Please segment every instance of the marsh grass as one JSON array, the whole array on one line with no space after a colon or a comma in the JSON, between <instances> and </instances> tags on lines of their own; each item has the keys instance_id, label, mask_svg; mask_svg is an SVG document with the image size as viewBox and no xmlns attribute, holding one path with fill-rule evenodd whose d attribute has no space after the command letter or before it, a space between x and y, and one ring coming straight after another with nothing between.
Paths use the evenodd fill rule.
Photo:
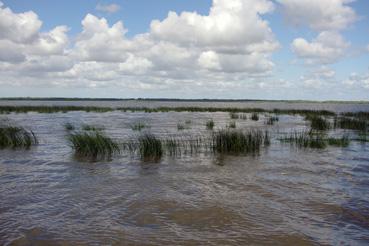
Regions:
<instances>
[{"instance_id":1,"label":"marsh grass","mask_svg":"<svg viewBox=\"0 0 369 246\"><path fill-rule=\"evenodd\" d=\"M251 120L256 121L260 120L259 119L259 117L258 113L254 112L253 114L252 112Z\"/></svg>"},{"instance_id":2,"label":"marsh grass","mask_svg":"<svg viewBox=\"0 0 369 246\"><path fill-rule=\"evenodd\" d=\"M65 130L70 131L71 131L75 130L75 126L72 124L68 122L69 123L64 124L64 126Z\"/></svg>"},{"instance_id":3,"label":"marsh grass","mask_svg":"<svg viewBox=\"0 0 369 246\"><path fill-rule=\"evenodd\" d=\"M206 127L208 130L212 130L214 128L215 124L213 120L214 119L211 119L206 122Z\"/></svg>"},{"instance_id":4,"label":"marsh grass","mask_svg":"<svg viewBox=\"0 0 369 246\"><path fill-rule=\"evenodd\" d=\"M104 127L99 126L95 126L87 124L83 124L82 126L82 130L87 131L100 131L104 129Z\"/></svg>"},{"instance_id":5,"label":"marsh grass","mask_svg":"<svg viewBox=\"0 0 369 246\"><path fill-rule=\"evenodd\" d=\"M156 108L138 107L121 107L117 108L103 107L93 107L71 106L0 106L0 114L19 113L35 112L42 113L52 113L76 111L95 112L107 112L111 111L118 110L125 112L129 111L132 112L145 112L149 113L160 112L223 112L246 113L260 113L265 112L277 114L304 115L336 116L335 112L324 110L316 110L282 109L278 109L268 110L260 108L237 108L203 107L160 107ZM367 117L367 112L361 113L346 113L347 115L352 114L363 117Z\"/></svg>"},{"instance_id":6,"label":"marsh grass","mask_svg":"<svg viewBox=\"0 0 369 246\"><path fill-rule=\"evenodd\" d=\"M227 128L235 129L236 127L236 122L234 121L230 122L229 121L229 125L228 123Z\"/></svg>"},{"instance_id":7,"label":"marsh grass","mask_svg":"<svg viewBox=\"0 0 369 246\"><path fill-rule=\"evenodd\" d=\"M162 141L154 135L152 134L145 134L143 135L142 135L138 138L139 152L141 159L145 161L159 161L164 153Z\"/></svg>"},{"instance_id":8,"label":"marsh grass","mask_svg":"<svg viewBox=\"0 0 369 246\"><path fill-rule=\"evenodd\" d=\"M288 142L292 145L294 145L300 148L308 148L323 149L330 145L333 146L342 147L346 147L349 145L350 141L348 137L344 136L340 138L326 137L325 134L319 133L320 132L316 132L309 130L311 131L294 132L292 133L287 137L280 139L283 142Z\"/></svg>"},{"instance_id":9,"label":"marsh grass","mask_svg":"<svg viewBox=\"0 0 369 246\"><path fill-rule=\"evenodd\" d=\"M110 138L105 135L101 132L97 131L93 131L91 132L81 132L71 133L67 138L75 152L75 157L91 160L93 161L105 159L110 159L113 154L121 152L118 144Z\"/></svg>"},{"instance_id":10,"label":"marsh grass","mask_svg":"<svg viewBox=\"0 0 369 246\"><path fill-rule=\"evenodd\" d=\"M368 124L368 123L366 120L354 118L344 117L334 118L334 127L337 128L348 129L353 130L366 131L369 129Z\"/></svg>"},{"instance_id":11,"label":"marsh grass","mask_svg":"<svg viewBox=\"0 0 369 246\"><path fill-rule=\"evenodd\" d=\"M33 132L29 131L22 127L16 127L12 126L0 125L0 149L10 148L13 149L30 149L31 146L38 144L38 142L37 138Z\"/></svg>"},{"instance_id":12,"label":"marsh grass","mask_svg":"<svg viewBox=\"0 0 369 246\"><path fill-rule=\"evenodd\" d=\"M279 117L273 116L269 117L266 121L266 124L269 125L274 125L276 121L277 123L279 121Z\"/></svg>"},{"instance_id":13,"label":"marsh grass","mask_svg":"<svg viewBox=\"0 0 369 246\"><path fill-rule=\"evenodd\" d=\"M149 127L143 122L138 122L134 123L134 124L130 126L133 131L141 131L143 129Z\"/></svg>"},{"instance_id":14,"label":"marsh grass","mask_svg":"<svg viewBox=\"0 0 369 246\"><path fill-rule=\"evenodd\" d=\"M178 122L180 123L177 123L177 130L180 131L186 129L186 126L182 123Z\"/></svg>"},{"instance_id":15,"label":"marsh grass","mask_svg":"<svg viewBox=\"0 0 369 246\"><path fill-rule=\"evenodd\" d=\"M311 129L316 130L322 131L329 130L331 127L330 122L326 119L320 116L314 115L309 115L305 117L305 120L311 121L310 122Z\"/></svg>"},{"instance_id":16,"label":"marsh grass","mask_svg":"<svg viewBox=\"0 0 369 246\"><path fill-rule=\"evenodd\" d=\"M251 153L255 154L258 153L263 145L269 145L270 141L269 134L261 131L250 131L244 132L240 131L220 130L212 135L213 151L217 153L227 154L232 154Z\"/></svg>"}]
</instances>

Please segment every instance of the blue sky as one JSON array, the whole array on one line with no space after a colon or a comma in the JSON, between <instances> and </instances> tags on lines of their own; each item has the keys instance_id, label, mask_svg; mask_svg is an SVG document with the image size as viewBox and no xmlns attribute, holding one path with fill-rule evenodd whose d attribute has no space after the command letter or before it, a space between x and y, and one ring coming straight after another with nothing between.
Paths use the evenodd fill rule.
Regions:
<instances>
[{"instance_id":1,"label":"blue sky","mask_svg":"<svg viewBox=\"0 0 369 246\"><path fill-rule=\"evenodd\" d=\"M13 1L3 0L0 15L0 54L0 97L16 96L109 97L158 97L203 98L304 99L319 100L369 100L369 1L329 0L211 0L103 1L81 0L53 1L43 0ZM169 11L177 14L168 15Z\"/></svg>"}]
</instances>

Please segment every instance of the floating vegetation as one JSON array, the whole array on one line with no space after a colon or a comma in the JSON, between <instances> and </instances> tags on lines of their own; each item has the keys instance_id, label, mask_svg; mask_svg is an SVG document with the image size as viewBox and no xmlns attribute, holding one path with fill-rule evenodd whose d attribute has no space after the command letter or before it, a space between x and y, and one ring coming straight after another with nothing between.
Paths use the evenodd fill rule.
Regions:
<instances>
[{"instance_id":1,"label":"floating vegetation","mask_svg":"<svg viewBox=\"0 0 369 246\"><path fill-rule=\"evenodd\" d=\"M334 118L334 127L337 128L347 129L364 131L368 130L368 123L366 120L353 118L344 117Z\"/></svg>"},{"instance_id":2,"label":"floating vegetation","mask_svg":"<svg viewBox=\"0 0 369 246\"><path fill-rule=\"evenodd\" d=\"M99 131L104 129L105 128L98 126L100 127L96 126L95 126L87 124L83 124L82 127L83 130L86 131Z\"/></svg>"},{"instance_id":3,"label":"floating vegetation","mask_svg":"<svg viewBox=\"0 0 369 246\"><path fill-rule=\"evenodd\" d=\"M235 129L236 127L236 123L237 122L233 121L231 122L226 126L229 128Z\"/></svg>"},{"instance_id":4,"label":"floating vegetation","mask_svg":"<svg viewBox=\"0 0 369 246\"><path fill-rule=\"evenodd\" d=\"M186 129L186 126L182 123L177 123L177 130L181 131L182 130Z\"/></svg>"},{"instance_id":5,"label":"floating vegetation","mask_svg":"<svg viewBox=\"0 0 369 246\"><path fill-rule=\"evenodd\" d=\"M67 122L64 126L65 130L70 131L75 130L75 126L72 124L68 122L68 124Z\"/></svg>"},{"instance_id":6,"label":"floating vegetation","mask_svg":"<svg viewBox=\"0 0 369 246\"><path fill-rule=\"evenodd\" d=\"M73 133L68 136L68 140L71 144L73 149L75 152L75 156L79 158L84 158L89 159L95 161L95 160L108 159L114 154L120 152L118 144L110 138L106 136L102 133L97 131L91 132Z\"/></svg>"},{"instance_id":7,"label":"floating vegetation","mask_svg":"<svg viewBox=\"0 0 369 246\"><path fill-rule=\"evenodd\" d=\"M238 114L234 112L230 112L230 118L233 119L238 119L239 118Z\"/></svg>"},{"instance_id":8,"label":"floating vegetation","mask_svg":"<svg viewBox=\"0 0 369 246\"><path fill-rule=\"evenodd\" d=\"M316 130L324 131L330 129L331 127L329 121L324 118L320 116L314 115L309 115L305 117L305 119L310 121L310 123L311 129Z\"/></svg>"},{"instance_id":9,"label":"floating vegetation","mask_svg":"<svg viewBox=\"0 0 369 246\"><path fill-rule=\"evenodd\" d=\"M145 123L141 122L136 122L138 123L133 123L135 124L131 125L131 129L134 131L141 131L143 129L148 127Z\"/></svg>"},{"instance_id":10,"label":"floating vegetation","mask_svg":"<svg viewBox=\"0 0 369 246\"><path fill-rule=\"evenodd\" d=\"M246 131L248 132L236 131L222 130L213 134L212 138L213 144L213 148L214 152L227 154L228 153L234 154L247 153L258 153L263 145L269 145L270 139L268 134L261 131Z\"/></svg>"},{"instance_id":11,"label":"floating vegetation","mask_svg":"<svg viewBox=\"0 0 369 246\"><path fill-rule=\"evenodd\" d=\"M206 127L208 130L212 130L214 128L215 124L213 120L211 119L206 122Z\"/></svg>"},{"instance_id":12,"label":"floating vegetation","mask_svg":"<svg viewBox=\"0 0 369 246\"><path fill-rule=\"evenodd\" d=\"M186 120L185 123L187 125L191 124L193 122L190 120Z\"/></svg>"},{"instance_id":13,"label":"floating vegetation","mask_svg":"<svg viewBox=\"0 0 369 246\"><path fill-rule=\"evenodd\" d=\"M141 159L145 161L152 161L150 160L156 161L160 160L163 154L163 145L160 139L151 134L144 134L138 138L139 151Z\"/></svg>"},{"instance_id":14,"label":"floating vegetation","mask_svg":"<svg viewBox=\"0 0 369 246\"><path fill-rule=\"evenodd\" d=\"M32 131L29 131L22 127L16 127L10 126L0 125L0 149L10 148L13 149L30 149L31 146L34 145L38 144L38 141L35 135Z\"/></svg>"},{"instance_id":15,"label":"floating vegetation","mask_svg":"<svg viewBox=\"0 0 369 246\"><path fill-rule=\"evenodd\" d=\"M251 120L256 121L260 120L259 119L259 115L255 112L256 113L252 113Z\"/></svg>"},{"instance_id":16,"label":"floating vegetation","mask_svg":"<svg viewBox=\"0 0 369 246\"><path fill-rule=\"evenodd\" d=\"M348 137L344 136L340 138L334 138L332 137L328 138L323 134L314 132L310 130L310 131L295 132L290 134L290 136L280 139L282 141L291 143L291 144L301 148L310 148L323 149L330 145L334 146L345 147L349 145L350 141Z\"/></svg>"},{"instance_id":17,"label":"floating vegetation","mask_svg":"<svg viewBox=\"0 0 369 246\"><path fill-rule=\"evenodd\" d=\"M274 125L276 121L277 123L279 120L279 118L275 116L271 116L273 117L269 117L266 122L267 125Z\"/></svg>"}]
</instances>

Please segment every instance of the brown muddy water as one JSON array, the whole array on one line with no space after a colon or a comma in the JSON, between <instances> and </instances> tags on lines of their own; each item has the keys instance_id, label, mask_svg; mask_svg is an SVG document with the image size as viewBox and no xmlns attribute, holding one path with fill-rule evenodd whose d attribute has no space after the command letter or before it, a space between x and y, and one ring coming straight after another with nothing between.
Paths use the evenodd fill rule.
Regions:
<instances>
[{"instance_id":1,"label":"brown muddy water","mask_svg":"<svg viewBox=\"0 0 369 246\"><path fill-rule=\"evenodd\" d=\"M137 122L144 122L150 127L143 130L159 136L206 136L212 133L205 128L206 121L211 118L215 121L215 129L223 129L231 120L228 113L195 113L177 112L153 113L112 111L105 113L93 113L77 112L46 114L35 113L0 115L0 116L34 131L39 138L40 144L28 151L0 150L0 244L9 245L222 245L368 245L369 238L369 144L352 140L348 147L329 147L325 149L297 149L277 139L290 131L306 129L308 125L302 116L279 115L279 122L272 126L265 125L265 114L260 114L260 121L236 119L237 129L268 129L272 137L271 146L262 149L258 156L242 155L216 155L208 153L186 154L174 157L165 155L159 163L144 163L136 156L124 153L114 156L111 161L93 162L80 162L74 159L72 150L66 139L65 123L70 122L77 126L88 124L104 127L107 135L120 141L141 134L132 130L130 126ZM332 104L323 109L342 111L369 110L368 105ZM340 136L345 132L355 139L357 132L332 129L328 134ZM184 131L178 131L177 123L191 121Z\"/></svg>"}]
</instances>

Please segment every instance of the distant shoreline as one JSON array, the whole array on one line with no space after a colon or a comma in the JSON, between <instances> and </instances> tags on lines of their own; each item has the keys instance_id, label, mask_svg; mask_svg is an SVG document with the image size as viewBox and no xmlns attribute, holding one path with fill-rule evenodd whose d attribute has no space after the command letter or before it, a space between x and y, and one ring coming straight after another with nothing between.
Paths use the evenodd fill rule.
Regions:
<instances>
[{"instance_id":1,"label":"distant shoreline","mask_svg":"<svg viewBox=\"0 0 369 246\"><path fill-rule=\"evenodd\" d=\"M362 100L358 101L331 100L324 100L320 101L312 100L275 100L253 99L187 99L165 98L78 98L56 97L49 97L51 98L43 97L4 97L0 99L0 101L151 101L174 102L274 102L297 103L352 103L365 104L369 103L369 101Z\"/></svg>"}]
</instances>

